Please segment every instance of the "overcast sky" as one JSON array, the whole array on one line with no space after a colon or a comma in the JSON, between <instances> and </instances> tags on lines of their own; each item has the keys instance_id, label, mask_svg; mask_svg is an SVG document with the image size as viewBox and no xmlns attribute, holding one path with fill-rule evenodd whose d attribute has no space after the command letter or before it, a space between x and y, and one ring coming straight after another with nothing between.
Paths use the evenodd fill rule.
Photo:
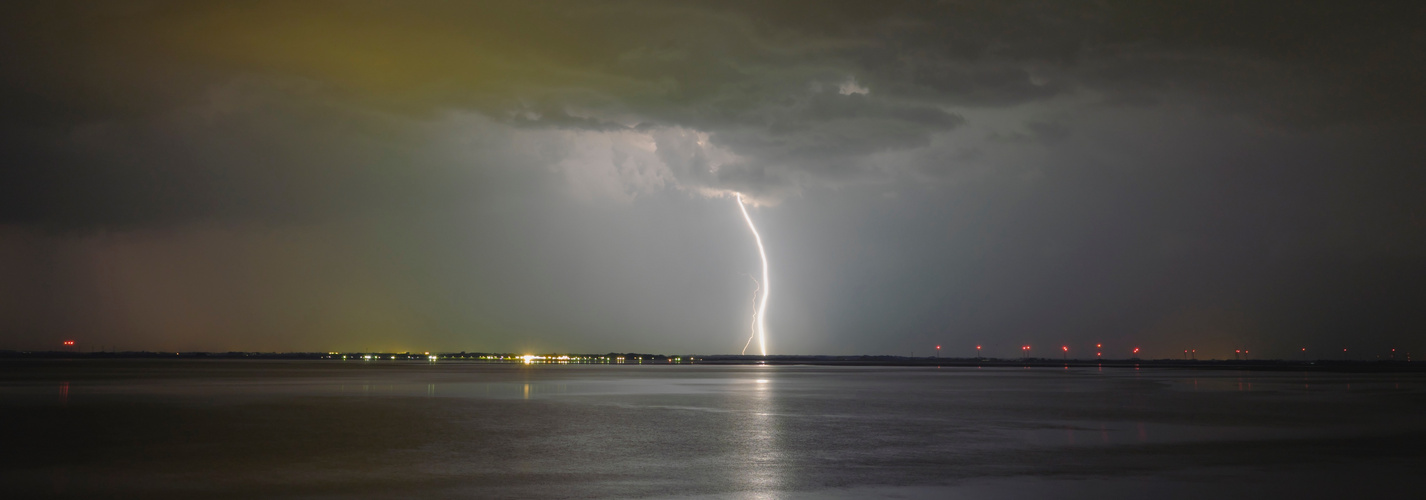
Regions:
<instances>
[{"instance_id":1,"label":"overcast sky","mask_svg":"<svg viewBox=\"0 0 1426 500\"><path fill-rule=\"evenodd\" d=\"M1372 358L1394 347L1426 354L1426 11L1419 2L1011 1L937 2L137 2L5 2L0 24L0 348L41 349L75 338L91 349L501 351L737 353L749 336L759 257L733 193L744 193L771 260L766 342L772 354L928 354L940 343L945 355L1018 355L1022 343L1053 357L1062 344L1085 356L1096 342L1117 358L1139 345L1148 357L1177 357L1184 348L1221 359L1239 347L1264 356L1295 357L1299 351Z\"/></svg>"}]
</instances>

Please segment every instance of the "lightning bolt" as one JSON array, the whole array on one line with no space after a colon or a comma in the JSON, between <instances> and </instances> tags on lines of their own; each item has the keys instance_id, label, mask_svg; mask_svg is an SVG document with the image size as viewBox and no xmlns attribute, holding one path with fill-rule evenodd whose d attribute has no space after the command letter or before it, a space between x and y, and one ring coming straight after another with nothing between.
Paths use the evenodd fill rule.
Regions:
<instances>
[{"instance_id":1,"label":"lightning bolt","mask_svg":"<svg viewBox=\"0 0 1426 500\"><path fill-rule=\"evenodd\" d=\"M746 351L752 340L756 337L758 321L757 304L758 293L761 289L760 283L750 275L744 274L746 276L755 284L755 288L753 292L752 301L752 306L754 310L752 322L750 329L750 336L744 346L740 354L746 354Z\"/></svg>"},{"instance_id":2,"label":"lightning bolt","mask_svg":"<svg viewBox=\"0 0 1426 500\"><path fill-rule=\"evenodd\" d=\"M770 293L770 285L768 275L768 267L766 254L759 234L745 207L741 193L737 193L737 199L740 210L750 230L755 238L762 264L762 280L761 284L762 294L755 314L756 328L760 351L763 356L767 355L765 340L766 335L765 320L765 314L768 297Z\"/></svg>"}]
</instances>

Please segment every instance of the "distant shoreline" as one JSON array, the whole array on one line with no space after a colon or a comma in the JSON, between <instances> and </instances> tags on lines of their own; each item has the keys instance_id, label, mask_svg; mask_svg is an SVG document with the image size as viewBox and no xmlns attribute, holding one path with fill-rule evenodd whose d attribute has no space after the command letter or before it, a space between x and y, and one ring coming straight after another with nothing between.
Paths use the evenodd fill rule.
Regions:
<instances>
[{"instance_id":1,"label":"distant shoreline","mask_svg":"<svg viewBox=\"0 0 1426 500\"><path fill-rule=\"evenodd\" d=\"M123 359L212 360L305 360L325 362L442 363L523 364L538 365L555 364L594 365L787 365L919 367L948 367L1155 368L1268 371L1380 372L1426 372L1426 364L1420 361L1392 360L1281 360L1260 359L1242 360L1121 359L1096 360L1039 358L974 358L918 357L878 355L783 355L761 356L737 355L674 355L635 353L565 354L524 355L511 353L460 353L302 352L161 352L150 351L88 352L0 350L0 360L100 360Z\"/></svg>"}]
</instances>

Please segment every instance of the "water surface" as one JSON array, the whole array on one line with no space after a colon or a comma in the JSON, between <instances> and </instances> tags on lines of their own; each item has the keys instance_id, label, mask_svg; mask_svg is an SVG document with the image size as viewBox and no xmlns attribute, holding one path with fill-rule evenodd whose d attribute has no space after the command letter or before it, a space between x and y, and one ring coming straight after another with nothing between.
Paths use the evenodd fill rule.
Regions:
<instances>
[{"instance_id":1,"label":"water surface","mask_svg":"<svg viewBox=\"0 0 1426 500\"><path fill-rule=\"evenodd\" d=\"M0 363L1 481L23 496L134 498L630 498L1203 498L1309 498L1418 496L1426 433L1426 378L1419 374L1342 374L1129 369L909 368L780 366L542 366L350 361L268 361L13 360Z\"/></svg>"}]
</instances>

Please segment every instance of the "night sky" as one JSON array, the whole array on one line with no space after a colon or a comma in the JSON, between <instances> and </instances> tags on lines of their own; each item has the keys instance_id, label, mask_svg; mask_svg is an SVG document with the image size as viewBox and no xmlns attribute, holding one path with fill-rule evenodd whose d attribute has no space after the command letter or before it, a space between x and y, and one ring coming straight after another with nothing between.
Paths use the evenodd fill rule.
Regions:
<instances>
[{"instance_id":1,"label":"night sky","mask_svg":"<svg viewBox=\"0 0 1426 500\"><path fill-rule=\"evenodd\" d=\"M69 338L88 349L250 351L456 351L738 353L749 335L759 257L734 195L742 192L767 248L772 286L766 319L771 354L929 354L940 343L944 356L1017 355L1023 343L1046 356L1090 356L1096 342L1111 356L1178 357L1184 348L1222 359L1241 347L1257 357L1317 357L1373 359L1393 348L1426 353L1426 11L1419 2L1311 1L525 2L5 2L0 17L0 349L56 349Z\"/></svg>"}]
</instances>

